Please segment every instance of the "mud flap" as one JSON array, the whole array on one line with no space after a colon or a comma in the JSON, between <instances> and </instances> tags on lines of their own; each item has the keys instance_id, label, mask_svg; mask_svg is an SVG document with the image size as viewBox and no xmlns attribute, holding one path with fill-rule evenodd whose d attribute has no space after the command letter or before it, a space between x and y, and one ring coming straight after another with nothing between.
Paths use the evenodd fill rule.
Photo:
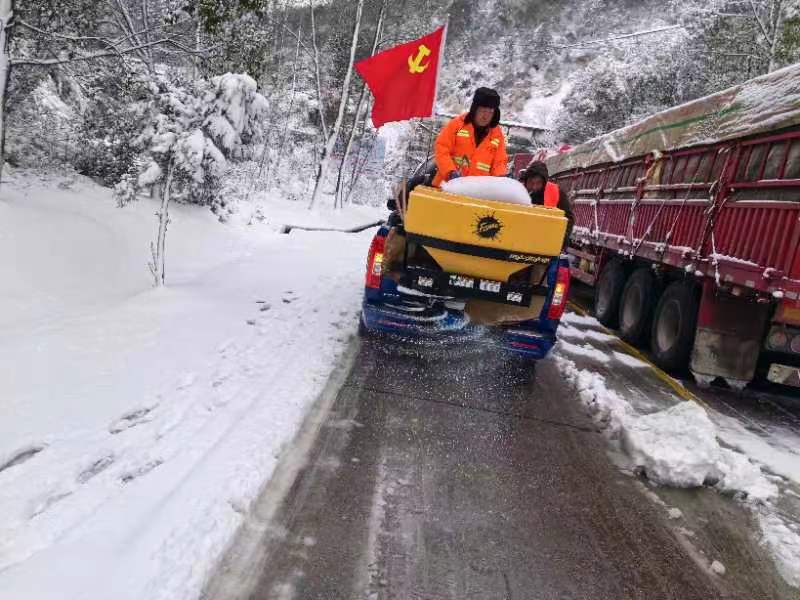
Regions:
<instances>
[{"instance_id":1,"label":"mud flap","mask_svg":"<svg viewBox=\"0 0 800 600\"><path fill-rule=\"evenodd\" d=\"M396 227L390 229L385 242L383 264L383 274L394 272L401 271L403 267L406 244L406 237L398 232Z\"/></svg>"},{"instance_id":2,"label":"mud flap","mask_svg":"<svg viewBox=\"0 0 800 600\"><path fill-rule=\"evenodd\" d=\"M754 378L762 340L769 316L769 304L758 304L754 299L737 297L719 291L711 279L704 282L699 311L697 332L691 358L690 368L698 382L709 382L716 378L721 378L734 387L743 387Z\"/></svg>"}]
</instances>

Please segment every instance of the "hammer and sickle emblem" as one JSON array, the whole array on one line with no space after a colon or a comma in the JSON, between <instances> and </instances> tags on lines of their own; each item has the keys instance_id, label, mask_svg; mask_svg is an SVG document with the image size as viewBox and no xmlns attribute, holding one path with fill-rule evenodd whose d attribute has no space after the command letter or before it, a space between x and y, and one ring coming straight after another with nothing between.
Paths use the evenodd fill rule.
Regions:
<instances>
[{"instance_id":1,"label":"hammer and sickle emblem","mask_svg":"<svg viewBox=\"0 0 800 600\"><path fill-rule=\"evenodd\" d=\"M431 54L431 50L423 44L418 47L418 51L415 57L409 56L408 59L409 72L412 74L422 74L430 65L430 63L422 64L422 61Z\"/></svg>"}]
</instances>

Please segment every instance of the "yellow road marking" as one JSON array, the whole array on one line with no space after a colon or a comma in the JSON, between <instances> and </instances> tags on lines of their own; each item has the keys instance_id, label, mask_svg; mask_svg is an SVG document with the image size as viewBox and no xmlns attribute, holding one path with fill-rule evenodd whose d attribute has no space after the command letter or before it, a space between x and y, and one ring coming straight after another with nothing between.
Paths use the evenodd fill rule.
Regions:
<instances>
[{"instance_id":1,"label":"yellow road marking","mask_svg":"<svg viewBox=\"0 0 800 600\"><path fill-rule=\"evenodd\" d=\"M670 376L656 365L639 350L618 337L615 333L598 323L602 328L604 332L615 338L615 344L619 345L624 351L645 363L661 381L665 383L679 396L684 400L694 402L709 410L708 405L689 390L682 384ZM574 311L583 316L590 316L587 310L574 302L569 300L568 306Z\"/></svg>"}]
</instances>

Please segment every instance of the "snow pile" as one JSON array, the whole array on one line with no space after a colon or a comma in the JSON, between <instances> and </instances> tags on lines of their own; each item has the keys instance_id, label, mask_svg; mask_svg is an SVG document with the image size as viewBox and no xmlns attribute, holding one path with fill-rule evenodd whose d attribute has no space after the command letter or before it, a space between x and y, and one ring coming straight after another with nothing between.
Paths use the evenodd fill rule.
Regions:
<instances>
[{"instance_id":1,"label":"snow pile","mask_svg":"<svg viewBox=\"0 0 800 600\"><path fill-rule=\"evenodd\" d=\"M704 409L694 402L682 402L668 409L627 421L622 436L623 447L637 466L641 468L649 479L662 485L684 488L713 484L721 491L745 495L753 500L766 500L777 495L778 490L745 455L719 446L715 426Z\"/></svg>"},{"instance_id":2,"label":"snow pile","mask_svg":"<svg viewBox=\"0 0 800 600\"><path fill-rule=\"evenodd\" d=\"M702 486L714 469L718 457L719 447L714 434L714 427L704 410L694 403L685 402L663 411L629 420L622 434L623 447L636 465L643 469L649 479L659 484L685 488Z\"/></svg>"},{"instance_id":3,"label":"snow pile","mask_svg":"<svg viewBox=\"0 0 800 600\"><path fill-rule=\"evenodd\" d=\"M641 360L631 355L624 352L614 351L613 354L613 358L619 362L629 367L640 369L641 368L649 368L649 365Z\"/></svg>"},{"instance_id":4,"label":"snow pile","mask_svg":"<svg viewBox=\"0 0 800 600\"><path fill-rule=\"evenodd\" d=\"M669 394L664 400L677 403L667 407L635 400L636 396L610 389L604 376L592 369L609 370L609 362L592 355L585 346L564 343L563 338L556 347L553 357L564 379L576 388L580 400L613 441L617 441L630 459L631 466L638 469L650 480L660 485L680 487L712 486L719 492L733 496L755 515L762 532L762 542L774 559L783 578L791 585L800 587L800 525L787 520L778 505L780 490L774 482L783 479L800 482L800 463L795 436L779 427L773 427L763 436L755 434L738 420L715 411L707 411L694 401L681 402ZM614 338L595 330L600 326L594 318L567 313L558 336L576 340L591 340L603 344ZM624 365L636 368L648 365L605 346L605 350ZM592 368L582 369L562 354L591 359ZM680 518L680 510L670 511L670 518ZM715 572L723 574L723 569L717 568Z\"/></svg>"},{"instance_id":5,"label":"snow pile","mask_svg":"<svg viewBox=\"0 0 800 600\"><path fill-rule=\"evenodd\" d=\"M719 457L716 463L714 476L717 480L716 487L721 491L733 494L745 494L748 499L753 500L764 501L776 497L779 491L776 485L764 476L760 467L751 461L747 456L736 451L721 447Z\"/></svg>"},{"instance_id":6,"label":"snow pile","mask_svg":"<svg viewBox=\"0 0 800 600\"><path fill-rule=\"evenodd\" d=\"M796 433L789 428L773 425L769 427L768 431L761 431L761 435L756 434L744 423L733 417L714 412L711 417L717 427L718 437L728 446L736 449L764 465L770 472L800 485L800 447L798 447Z\"/></svg>"},{"instance_id":7,"label":"snow pile","mask_svg":"<svg viewBox=\"0 0 800 600\"><path fill-rule=\"evenodd\" d=\"M661 485L685 488L713 485L722 492L743 495L753 500L765 501L777 495L778 488L764 476L759 467L741 453L722 447L717 438L717 429L704 409L694 402L681 402L669 408L648 415L640 415L624 397L608 387L605 377L598 373L587 369L579 369L573 361L556 355L557 365L565 379L577 388L578 396L597 422L603 426L611 437L618 440L635 467L640 468L649 479Z\"/></svg>"},{"instance_id":8,"label":"snow pile","mask_svg":"<svg viewBox=\"0 0 800 600\"><path fill-rule=\"evenodd\" d=\"M715 559L710 566L710 570L714 573L718 575L723 576L726 574L727 570L723 563Z\"/></svg>"},{"instance_id":9,"label":"snow pile","mask_svg":"<svg viewBox=\"0 0 800 600\"><path fill-rule=\"evenodd\" d=\"M635 416L633 409L627 401L614 391L609 389L603 376L598 373L585 369L579 369L574 362L554 354L559 370L568 382L577 388L579 398L589 411L595 421L605 428L612 437L616 437L622 430L626 422Z\"/></svg>"},{"instance_id":10,"label":"snow pile","mask_svg":"<svg viewBox=\"0 0 800 600\"><path fill-rule=\"evenodd\" d=\"M447 192L472 198L530 206L531 200L524 185L517 180L505 177L462 177L442 184L442 189Z\"/></svg>"}]
</instances>

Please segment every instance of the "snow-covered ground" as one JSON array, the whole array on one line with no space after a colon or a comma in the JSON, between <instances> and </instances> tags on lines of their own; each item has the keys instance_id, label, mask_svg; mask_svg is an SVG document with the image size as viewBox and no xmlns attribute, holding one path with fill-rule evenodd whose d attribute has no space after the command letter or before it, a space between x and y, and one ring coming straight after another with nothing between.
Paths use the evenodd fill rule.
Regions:
<instances>
[{"instance_id":1,"label":"snow-covered ground","mask_svg":"<svg viewBox=\"0 0 800 600\"><path fill-rule=\"evenodd\" d=\"M655 484L685 488L707 485L735 498L750 509L761 530L761 543L768 548L781 575L791 586L800 587L800 504L796 502L800 488L800 432L778 426L761 426L742 414L735 418L703 405L701 399L683 400L668 387L647 385L648 364L617 349L616 339L591 317L568 313L559 331L560 339L553 356L562 374L576 388L579 398L612 440L626 456L631 468L639 471Z\"/></svg>"},{"instance_id":2,"label":"snow-covered ground","mask_svg":"<svg viewBox=\"0 0 800 600\"><path fill-rule=\"evenodd\" d=\"M263 198L258 212L266 219L248 226L249 212L222 226L207 209L175 205L167 240L167 288L154 291L146 265L156 225L155 206L148 199L117 209L110 192L83 179L46 179L17 175L0 187L0 511L0 598L14 600L85 598L175 599L197 597L209 570L219 558L306 412L321 390L357 323L365 254L371 232L355 235L296 231L284 236L276 232L283 223L344 226L377 219L382 212L367 208L309 214L304 205Z\"/></svg>"}]
</instances>

